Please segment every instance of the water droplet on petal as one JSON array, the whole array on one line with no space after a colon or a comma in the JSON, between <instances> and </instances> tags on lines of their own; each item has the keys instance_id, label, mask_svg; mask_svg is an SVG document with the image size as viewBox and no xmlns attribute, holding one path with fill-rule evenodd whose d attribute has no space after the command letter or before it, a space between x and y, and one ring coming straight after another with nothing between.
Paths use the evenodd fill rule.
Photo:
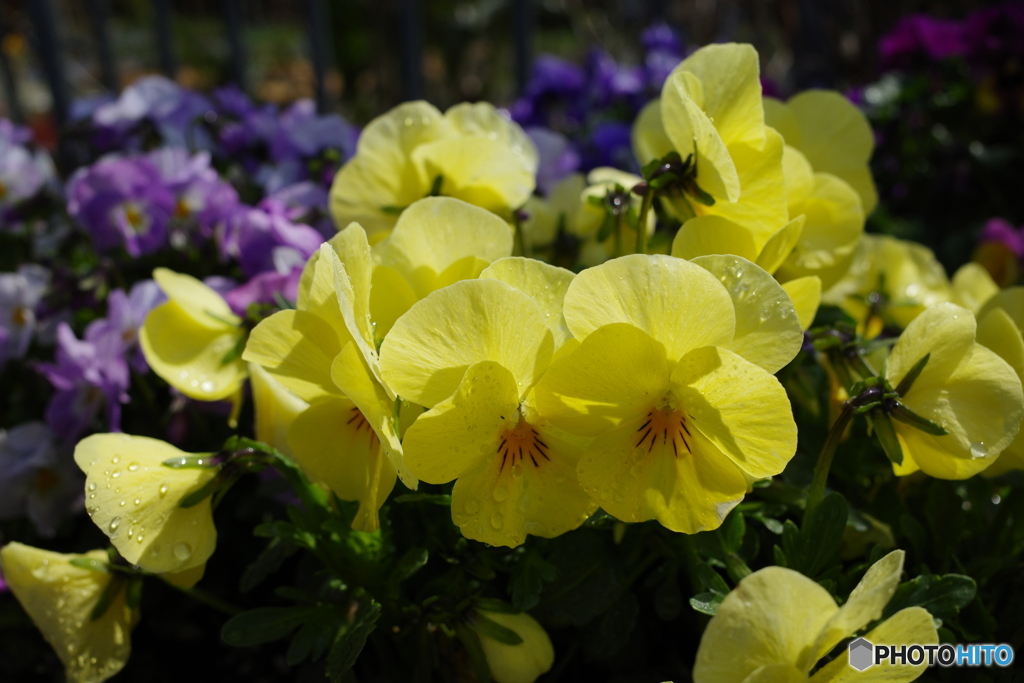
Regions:
<instances>
[{"instance_id":1,"label":"water droplet on petal","mask_svg":"<svg viewBox=\"0 0 1024 683\"><path fill-rule=\"evenodd\" d=\"M91 491L95 491L97 487L96 483L94 482L90 482L88 486L88 490Z\"/></svg>"},{"instance_id":2,"label":"water droplet on petal","mask_svg":"<svg viewBox=\"0 0 1024 683\"><path fill-rule=\"evenodd\" d=\"M491 517L491 524L493 528L497 530L501 528L503 524L503 518L501 514L497 512L494 512Z\"/></svg>"},{"instance_id":3,"label":"water droplet on petal","mask_svg":"<svg viewBox=\"0 0 1024 683\"><path fill-rule=\"evenodd\" d=\"M508 489L504 486L498 486L493 493L493 497L495 501L500 502L505 501L508 497Z\"/></svg>"},{"instance_id":4,"label":"water droplet on petal","mask_svg":"<svg viewBox=\"0 0 1024 683\"><path fill-rule=\"evenodd\" d=\"M179 542L174 546L173 551L174 557L180 561L184 561L191 557L192 553L192 548L190 544L186 542Z\"/></svg>"},{"instance_id":5,"label":"water droplet on petal","mask_svg":"<svg viewBox=\"0 0 1024 683\"><path fill-rule=\"evenodd\" d=\"M140 468L139 467L138 463L134 462L132 462L128 467L127 469L132 472L136 471Z\"/></svg>"},{"instance_id":6,"label":"water droplet on petal","mask_svg":"<svg viewBox=\"0 0 1024 683\"><path fill-rule=\"evenodd\" d=\"M169 490L169 486L166 484L162 484L159 489L159 494L162 498L163 497L167 494Z\"/></svg>"},{"instance_id":7,"label":"water droplet on petal","mask_svg":"<svg viewBox=\"0 0 1024 683\"><path fill-rule=\"evenodd\" d=\"M973 458L984 458L988 456L988 450L984 442L975 442L970 445L970 453Z\"/></svg>"},{"instance_id":8,"label":"water droplet on petal","mask_svg":"<svg viewBox=\"0 0 1024 683\"><path fill-rule=\"evenodd\" d=\"M118 516L116 516L111 519L108 529L109 527L110 532L115 532L119 527L121 523L121 518Z\"/></svg>"}]
</instances>

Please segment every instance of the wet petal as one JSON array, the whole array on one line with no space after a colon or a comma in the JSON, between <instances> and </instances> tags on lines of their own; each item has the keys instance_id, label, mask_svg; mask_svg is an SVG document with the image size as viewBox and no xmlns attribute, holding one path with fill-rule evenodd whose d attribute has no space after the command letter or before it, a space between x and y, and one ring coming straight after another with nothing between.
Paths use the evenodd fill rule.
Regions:
<instances>
[{"instance_id":1,"label":"wet petal","mask_svg":"<svg viewBox=\"0 0 1024 683\"><path fill-rule=\"evenodd\" d=\"M322 397L338 394L338 390L331 378L331 364L348 339L339 338L338 330L318 316L304 311L289 310L278 312L261 322L251 333L242 356L244 360L261 365L286 387L308 403Z\"/></svg>"},{"instance_id":2,"label":"wet petal","mask_svg":"<svg viewBox=\"0 0 1024 683\"><path fill-rule=\"evenodd\" d=\"M808 276L787 281L782 286L792 301L802 329L807 330L813 322L821 302L822 290L821 280L816 276Z\"/></svg>"},{"instance_id":3,"label":"wet petal","mask_svg":"<svg viewBox=\"0 0 1024 683\"><path fill-rule=\"evenodd\" d=\"M506 283L531 297L539 306L552 333L556 350L562 346L572 335L568 328L563 315L563 306L565 294L574 277L572 272L563 268L555 267L534 259L518 257L507 257L494 262L480 273L481 279L495 279Z\"/></svg>"},{"instance_id":4,"label":"wet petal","mask_svg":"<svg viewBox=\"0 0 1024 683\"><path fill-rule=\"evenodd\" d=\"M671 254L676 257L687 259L713 254L733 254L752 261L756 259L758 251L753 234L747 229L740 225L720 216L699 216L686 221L680 228L673 240Z\"/></svg>"}]
</instances>

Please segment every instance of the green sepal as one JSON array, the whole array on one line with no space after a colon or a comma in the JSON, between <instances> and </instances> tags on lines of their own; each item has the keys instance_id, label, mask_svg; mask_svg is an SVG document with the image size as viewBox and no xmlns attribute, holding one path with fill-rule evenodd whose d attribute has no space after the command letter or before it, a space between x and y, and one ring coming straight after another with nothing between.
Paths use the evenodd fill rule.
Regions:
<instances>
[{"instance_id":1,"label":"green sepal","mask_svg":"<svg viewBox=\"0 0 1024 683\"><path fill-rule=\"evenodd\" d=\"M221 359L220 364L221 366L225 366L234 362L240 359L245 349L248 337L247 335L242 335L232 348L227 351Z\"/></svg>"},{"instance_id":2,"label":"green sepal","mask_svg":"<svg viewBox=\"0 0 1024 683\"><path fill-rule=\"evenodd\" d=\"M510 604L500 599L486 598L477 598L473 601L477 608L490 612L498 613L517 614L521 612L518 610Z\"/></svg>"},{"instance_id":3,"label":"green sepal","mask_svg":"<svg viewBox=\"0 0 1024 683\"><path fill-rule=\"evenodd\" d=\"M523 639L513 630L501 625L478 612L474 612L469 617L468 622L477 632L494 640L509 645L517 645L522 643Z\"/></svg>"},{"instance_id":4,"label":"green sepal","mask_svg":"<svg viewBox=\"0 0 1024 683\"><path fill-rule=\"evenodd\" d=\"M902 403L898 402L895 409L890 412L891 417L911 426L925 433L937 436L944 436L948 434L948 431L940 425L919 415L911 410Z\"/></svg>"},{"instance_id":5,"label":"green sepal","mask_svg":"<svg viewBox=\"0 0 1024 683\"><path fill-rule=\"evenodd\" d=\"M215 468L219 466L212 461L211 454L198 454L172 458L163 461L161 465L175 469L208 468Z\"/></svg>"},{"instance_id":6,"label":"green sepal","mask_svg":"<svg viewBox=\"0 0 1024 683\"><path fill-rule=\"evenodd\" d=\"M179 503L179 508L189 508L199 504L208 497L214 494L224 483L223 473L218 473L218 475L213 477L203 485L191 493L183 497Z\"/></svg>"},{"instance_id":7,"label":"green sepal","mask_svg":"<svg viewBox=\"0 0 1024 683\"><path fill-rule=\"evenodd\" d=\"M462 643L469 657L479 683L491 683L492 679L491 671L481 644L479 636L476 631L462 623L455 623L454 628L457 636Z\"/></svg>"},{"instance_id":8,"label":"green sepal","mask_svg":"<svg viewBox=\"0 0 1024 683\"><path fill-rule=\"evenodd\" d=\"M102 573L110 573L110 569L106 563L87 557L77 557L68 561L73 566L90 571Z\"/></svg>"},{"instance_id":9,"label":"green sepal","mask_svg":"<svg viewBox=\"0 0 1024 683\"><path fill-rule=\"evenodd\" d=\"M891 461L897 465L903 464L903 452L891 420L888 414L879 410L871 412L868 416L874 430L876 436L886 455Z\"/></svg>"},{"instance_id":10,"label":"green sepal","mask_svg":"<svg viewBox=\"0 0 1024 683\"><path fill-rule=\"evenodd\" d=\"M930 357L930 352L919 360L907 373L899 383L895 390L899 396L904 396L910 389L926 365Z\"/></svg>"},{"instance_id":11,"label":"green sepal","mask_svg":"<svg viewBox=\"0 0 1024 683\"><path fill-rule=\"evenodd\" d=\"M440 196L444 178L443 175L440 174L435 177L433 181L428 195L426 196L433 197Z\"/></svg>"},{"instance_id":12,"label":"green sepal","mask_svg":"<svg viewBox=\"0 0 1024 683\"><path fill-rule=\"evenodd\" d=\"M110 607L124 586L127 579L122 575L114 574L103 591L90 614L90 620L95 621L103 617Z\"/></svg>"}]
</instances>

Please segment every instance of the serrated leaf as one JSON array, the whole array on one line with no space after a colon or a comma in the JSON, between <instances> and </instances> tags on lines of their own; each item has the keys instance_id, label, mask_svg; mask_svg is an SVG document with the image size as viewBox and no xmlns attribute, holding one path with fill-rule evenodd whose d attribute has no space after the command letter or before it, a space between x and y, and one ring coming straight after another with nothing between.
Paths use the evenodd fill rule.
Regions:
<instances>
[{"instance_id":1,"label":"serrated leaf","mask_svg":"<svg viewBox=\"0 0 1024 683\"><path fill-rule=\"evenodd\" d=\"M224 624L221 630L221 638L226 644L238 647L252 646L274 641L286 637L302 624L317 608L309 606L295 606L293 607L269 607L259 608L234 616Z\"/></svg>"},{"instance_id":2,"label":"serrated leaf","mask_svg":"<svg viewBox=\"0 0 1024 683\"><path fill-rule=\"evenodd\" d=\"M247 566L240 580L239 587L240 592L248 592L281 567L286 560L297 552L298 546L288 538L274 537L261 552L254 561Z\"/></svg>"},{"instance_id":3,"label":"serrated leaf","mask_svg":"<svg viewBox=\"0 0 1024 683\"><path fill-rule=\"evenodd\" d=\"M360 605L354 618L339 629L329 652L326 670L328 678L334 683L339 683L344 675L352 668L366 643L366 639L373 630L381 613L381 605L372 600L368 600Z\"/></svg>"},{"instance_id":4,"label":"serrated leaf","mask_svg":"<svg viewBox=\"0 0 1024 683\"><path fill-rule=\"evenodd\" d=\"M971 577L957 574L939 575L923 575L900 585L886 607L884 619L907 607L918 606L925 608L935 617L946 621L955 617L959 611L972 601L977 591L977 584Z\"/></svg>"},{"instance_id":5,"label":"serrated leaf","mask_svg":"<svg viewBox=\"0 0 1024 683\"><path fill-rule=\"evenodd\" d=\"M428 563L429 555L428 550L421 548L412 548L398 561L392 573L392 581L399 583L408 579Z\"/></svg>"},{"instance_id":6,"label":"serrated leaf","mask_svg":"<svg viewBox=\"0 0 1024 683\"><path fill-rule=\"evenodd\" d=\"M702 584L710 591L723 594L727 594L730 590L728 585L718 572L705 563L701 562L696 567L698 577Z\"/></svg>"},{"instance_id":7,"label":"serrated leaf","mask_svg":"<svg viewBox=\"0 0 1024 683\"><path fill-rule=\"evenodd\" d=\"M542 558L536 551L527 550L519 562L514 566L508 586L509 595L513 606L520 611L527 611L537 606L544 584L552 582L556 579L558 572L556 567Z\"/></svg>"}]
</instances>

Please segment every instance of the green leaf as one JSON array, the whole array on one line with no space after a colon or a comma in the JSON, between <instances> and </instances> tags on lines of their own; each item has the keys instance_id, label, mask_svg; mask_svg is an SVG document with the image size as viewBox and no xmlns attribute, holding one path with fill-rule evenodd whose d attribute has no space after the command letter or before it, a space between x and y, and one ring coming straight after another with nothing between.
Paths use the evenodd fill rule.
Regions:
<instances>
[{"instance_id":1,"label":"green leaf","mask_svg":"<svg viewBox=\"0 0 1024 683\"><path fill-rule=\"evenodd\" d=\"M549 583L555 580L558 573L556 567L547 561L535 550L528 549L513 568L508 586L509 595L513 606L520 611L527 611L537 606L545 582Z\"/></svg>"},{"instance_id":2,"label":"green leaf","mask_svg":"<svg viewBox=\"0 0 1024 683\"><path fill-rule=\"evenodd\" d=\"M366 639L373 630L381 614L381 605L368 598L359 605L354 617L338 631L330 650L326 668L328 678L334 683L340 682L345 674L352 668L366 643Z\"/></svg>"},{"instance_id":3,"label":"green leaf","mask_svg":"<svg viewBox=\"0 0 1024 683\"><path fill-rule=\"evenodd\" d=\"M398 583L405 581L427 564L429 558L429 554L427 550L422 548L412 548L398 561L392 573L392 581Z\"/></svg>"},{"instance_id":4,"label":"green leaf","mask_svg":"<svg viewBox=\"0 0 1024 683\"><path fill-rule=\"evenodd\" d=\"M918 606L925 608L935 617L946 621L955 617L960 610L973 600L977 591L977 584L971 577L957 574L939 575L923 575L900 585L886 607L883 617L886 618L907 607Z\"/></svg>"},{"instance_id":5,"label":"green leaf","mask_svg":"<svg viewBox=\"0 0 1024 683\"><path fill-rule=\"evenodd\" d=\"M193 507L215 493L225 482L225 477L221 476L223 471L217 474L196 490L182 498L178 505L181 508L188 508Z\"/></svg>"},{"instance_id":6,"label":"green leaf","mask_svg":"<svg viewBox=\"0 0 1024 683\"><path fill-rule=\"evenodd\" d=\"M228 350L221 359L220 364L222 367L230 364L241 358L247 343L248 335L242 335L231 349Z\"/></svg>"},{"instance_id":7,"label":"green leaf","mask_svg":"<svg viewBox=\"0 0 1024 683\"><path fill-rule=\"evenodd\" d=\"M693 609L704 614L713 616L716 612L719 605L725 596L723 594L709 591L701 593L689 599L689 603Z\"/></svg>"},{"instance_id":8,"label":"green leaf","mask_svg":"<svg viewBox=\"0 0 1024 683\"><path fill-rule=\"evenodd\" d=\"M316 661L322 656L332 641L342 621L341 615L333 609L327 608L321 608L312 613L292 639L286 655L286 662L289 667L293 667L306 660Z\"/></svg>"},{"instance_id":9,"label":"green leaf","mask_svg":"<svg viewBox=\"0 0 1024 683\"><path fill-rule=\"evenodd\" d=\"M471 627L481 634L499 642L510 645L517 645L522 643L523 639L513 630L497 623L479 612L472 612L468 617L467 621Z\"/></svg>"},{"instance_id":10,"label":"green leaf","mask_svg":"<svg viewBox=\"0 0 1024 683\"><path fill-rule=\"evenodd\" d=\"M479 683L491 683L492 679L490 668L482 647L478 633L464 623L460 622L455 624L456 634L466 650L472 664Z\"/></svg>"},{"instance_id":11,"label":"green leaf","mask_svg":"<svg viewBox=\"0 0 1024 683\"><path fill-rule=\"evenodd\" d=\"M445 507L450 507L451 503L451 496L447 494L410 493L397 496L392 501L396 503L405 503L424 502Z\"/></svg>"},{"instance_id":12,"label":"green leaf","mask_svg":"<svg viewBox=\"0 0 1024 683\"><path fill-rule=\"evenodd\" d=\"M903 452L890 418L889 415L881 410L874 410L868 416L874 429L875 435L889 460L898 465L901 465L903 461Z\"/></svg>"},{"instance_id":13,"label":"green leaf","mask_svg":"<svg viewBox=\"0 0 1024 683\"><path fill-rule=\"evenodd\" d=\"M509 603L499 599L478 597L473 600L474 605L478 608L488 612L512 614L517 614L522 612Z\"/></svg>"},{"instance_id":14,"label":"green leaf","mask_svg":"<svg viewBox=\"0 0 1024 683\"><path fill-rule=\"evenodd\" d=\"M902 397L908 392L926 365L930 357L930 352L918 360L899 383L895 390L898 395Z\"/></svg>"},{"instance_id":15,"label":"green leaf","mask_svg":"<svg viewBox=\"0 0 1024 683\"><path fill-rule=\"evenodd\" d=\"M848 515L847 503L841 494L832 491L805 517L800 533L800 551L795 557L787 550L786 555L800 564L794 564L794 568L813 578L837 560L842 537L847 523Z\"/></svg>"},{"instance_id":16,"label":"green leaf","mask_svg":"<svg viewBox=\"0 0 1024 683\"><path fill-rule=\"evenodd\" d=\"M698 578L701 582L708 590L722 594L727 594L730 590L728 585L718 572L705 562L701 562L696 567Z\"/></svg>"},{"instance_id":17,"label":"green leaf","mask_svg":"<svg viewBox=\"0 0 1024 683\"><path fill-rule=\"evenodd\" d=\"M621 594L604 614L584 629L581 639L584 644L584 651L591 660L607 660L629 644L631 634L635 628L640 606L632 592L626 591Z\"/></svg>"},{"instance_id":18,"label":"green leaf","mask_svg":"<svg viewBox=\"0 0 1024 683\"><path fill-rule=\"evenodd\" d=\"M939 436L947 435L948 431L940 425L917 414L901 403L897 403L896 408L890 413L892 417L919 430L928 434Z\"/></svg>"},{"instance_id":19,"label":"green leaf","mask_svg":"<svg viewBox=\"0 0 1024 683\"><path fill-rule=\"evenodd\" d=\"M298 546L288 538L273 537L253 562L246 567L240 580L239 591L244 593L249 591L258 585L270 575L278 570L286 560L297 552Z\"/></svg>"},{"instance_id":20,"label":"green leaf","mask_svg":"<svg viewBox=\"0 0 1024 683\"><path fill-rule=\"evenodd\" d=\"M310 617L318 609L313 606L293 606L291 607L266 607L254 609L235 616L226 622L221 630L221 638L226 644L237 647L245 647L257 645L285 638Z\"/></svg>"},{"instance_id":21,"label":"green leaf","mask_svg":"<svg viewBox=\"0 0 1024 683\"><path fill-rule=\"evenodd\" d=\"M127 581L126 600L127 606L131 609L137 609L141 605L142 593L144 583L141 575L131 576Z\"/></svg>"}]
</instances>

